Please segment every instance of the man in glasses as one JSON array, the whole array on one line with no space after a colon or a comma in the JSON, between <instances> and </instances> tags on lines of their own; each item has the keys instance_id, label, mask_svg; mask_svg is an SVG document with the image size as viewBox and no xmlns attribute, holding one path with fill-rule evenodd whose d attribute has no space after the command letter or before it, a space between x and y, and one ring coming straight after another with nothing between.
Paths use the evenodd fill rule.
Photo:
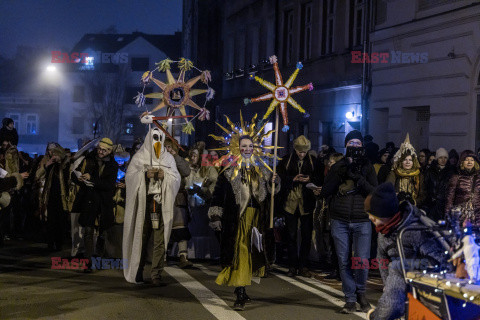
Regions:
<instances>
[{"instance_id":1,"label":"man in glasses","mask_svg":"<svg viewBox=\"0 0 480 320\"><path fill-rule=\"evenodd\" d=\"M114 224L113 198L115 190L115 184L117 176L118 166L114 159L113 152L113 143L110 139L105 137L99 143L96 149L87 154L84 159L76 169L72 172L72 180L80 186L80 188L73 204L72 212L80 212L79 221L80 225L85 228L85 255L90 261L87 271L91 271L91 259L94 252L93 243L94 232L96 227L98 227L97 249L96 255L103 255L104 237L104 232Z\"/></svg>"}]
</instances>

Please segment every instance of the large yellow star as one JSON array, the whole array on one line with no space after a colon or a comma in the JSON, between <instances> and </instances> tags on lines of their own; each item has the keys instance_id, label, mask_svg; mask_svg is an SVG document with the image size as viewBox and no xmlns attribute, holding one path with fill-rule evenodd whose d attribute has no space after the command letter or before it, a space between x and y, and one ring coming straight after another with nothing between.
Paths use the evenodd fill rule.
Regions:
<instances>
[{"instance_id":1,"label":"large yellow star","mask_svg":"<svg viewBox=\"0 0 480 320\"><path fill-rule=\"evenodd\" d=\"M250 79L254 79L271 92L252 99L245 99L245 104L252 102L264 101L273 99L269 107L262 120L266 120L274 109L280 104L280 111L282 115L284 127L281 130L285 132L289 130L287 108L287 104L289 104L302 113L306 112L292 97L293 94L307 90L313 90L312 82L303 86L299 86L292 88L291 87L299 72L303 67L302 63L298 62L295 70L286 83L283 83L282 75L279 69L276 55L275 56L270 57L270 62L273 66L275 74L275 85L257 76L250 75Z\"/></svg>"}]
</instances>

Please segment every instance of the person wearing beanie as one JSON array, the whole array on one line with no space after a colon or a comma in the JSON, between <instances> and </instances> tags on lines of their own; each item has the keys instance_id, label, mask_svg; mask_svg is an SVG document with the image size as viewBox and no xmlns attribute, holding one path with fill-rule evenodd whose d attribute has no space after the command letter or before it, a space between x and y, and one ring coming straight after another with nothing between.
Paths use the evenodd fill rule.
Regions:
<instances>
[{"instance_id":1,"label":"person wearing beanie","mask_svg":"<svg viewBox=\"0 0 480 320\"><path fill-rule=\"evenodd\" d=\"M448 187L449 181L455 172L455 168L451 166L448 160L448 154L447 150L443 148L440 148L435 152L436 158L428 169L424 172L424 182L426 193L426 197L422 207L426 212L428 217L435 221L441 220L445 220L445 211L447 187Z\"/></svg>"},{"instance_id":2,"label":"person wearing beanie","mask_svg":"<svg viewBox=\"0 0 480 320\"><path fill-rule=\"evenodd\" d=\"M401 265L397 244L397 239L400 232L409 226L422 225L418 218L422 213L419 209L407 201L399 204L394 186L387 182L378 186L365 200L365 210L368 214L378 233L377 261L383 282L383 293L376 305L376 308L371 308L367 313L367 320L392 320L400 318L405 315L405 304L407 297L407 289ZM433 235L426 231L410 230L403 233L402 240L402 246L410 249L405 251L405 266L408 272L418 268L424 270L431 266L446 264L446 259L440 244ZM360 267L369 267L362 264ZM421 263L413 263L417 261Z\"/></svg>"},{"instance_id":3,"label":"person wearing beanie","mask_svg":"<svg viewBox=\"0 0 480 320\"><path fill-rule=\"evenodd\" d=\"M480 177L478 176L480 172L480 167L475 153L470 150L466 150L461 153L458 163L457 173L450 178L447 189L446 196L445 214L448 221L452 220L451 212L453 208L458 208L462 211L465 211L460 218L460 227L469 223L476 226L480 226ZM466 206L473 207L473 215L469 217L469 212L461 209Z\"/></svg>"},{"instance_id":4,"label":"person wearing beanie","mask_svg":"<svg viewBox=\"0 0 480 320\"><path fill-rule=\"evenodd\" d=\"M80 213L78 223L84 228L85 257L89 259L90 263L86 272L91 272L91 259L94 253L94 243L93 239L96 226L96 222L98 219L98 233L95 254L99 256L103 256L105 240L105 232L114 225L114 203L113 199L115 194L118 169L118 165L114 158L113 150L114 148L113 142L108 138L102 138L99 143L96 149L89 152L76 168L74 168L71 177L73 182L80 187L74 201L72 208L72 212Z\"/></svg>"},{"instance_id":5,"label":"person wearing beanie","mask_svg":"<svg viewBox=\"0 0 480 320\"><path fill-rule=\"evenodd\" d=\"M311 273L308 269L308 258L311 246L311 242L313 227L313 212L315 208L315 197L312 190L306 187L307 183L321 184L317 179L320 175L315 166L316 158L307 153L311 148L311 143L303 134L293 141L294 152L282 159L277 166L277 170L282 182L282 188L280 192L281 205L285 212L285 218L286 228L288 232L287 244L288 248L288 261L289 267L288 276L293 277L298 273L302 276L311 277ZM298 253L297 235L298 223L300 221L301 237L300 252Z\"/></svg>"},{"instance_id":6,"label":"person wearing beanie","mask_svg":"<svg viewBox=\"0 0 480 320\"><path fill-rule=\"evenodd\" d=\"M363 137L360 131L356 130L352 130L346 135L345 140L345 146L350 143L353 147L353 145L359 146L363 146Z\"/></svg>"},{"instance_id":7,"label":"person wearing beanie","mask_svg":"<svg viewBox=\"0 0 480 320\"><path fill-rule=\"evenodd\" d=\"M345 157L334 164L328 172L321 191L315 190L320 199L331 199L329 210L331 221L331 231L334 242L338 260L343 292L345 296L345 304L340 312L345 314L356 312L356 303L359 302L362 312L367 312L371 307L366 296L366 285L368 274L368 269L362 269L352 270L350 257L352 245L354 253L361 259L370 259L371 233L371 225L368 216L364 209L364 201L377 185L377 179L374 167L364 155L363 138L359 131L353 130L347 134L345 139L346 153Z\"/></svg>"}]
</instances>

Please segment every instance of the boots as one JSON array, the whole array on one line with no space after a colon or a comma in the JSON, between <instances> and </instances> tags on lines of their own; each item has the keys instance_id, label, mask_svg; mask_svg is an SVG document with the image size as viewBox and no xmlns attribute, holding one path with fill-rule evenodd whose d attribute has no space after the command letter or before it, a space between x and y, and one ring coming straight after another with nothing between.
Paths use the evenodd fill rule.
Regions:
<instances>
[{"instance_id":1,"label":"boots","mask_svg":"<svg viewBox=\"0 0 480 320\"><path fill-rule=\"evenodd\" d=\"M367 298L365 293L358 293L357 296L357 301L360 305L361 309L363 312L367 312L372 308Z\"/></svg>"},{"instance_id":2,"label":"boots","mask_svg":"<svg viewBox=\"0 0 480 320\"><path fill-rule=\"evenodd\" d=\"M245 287L237 287L234 292L236 294L237 298L234 304L233 309L237 311L243 311L244 309L247 298Z\"/></svg>"},{"instance_id":3,"label":"boots","mask_svg":"<svg viewBox=\"0 0 480 320\"><path fill-rule=\"evenodd\" d=\"M184 269L189 268L193 266L193 263L188 260L186 256L182 254L181 256L180 254L179 264L179 268Z\"/></svg>"}]
</instances>

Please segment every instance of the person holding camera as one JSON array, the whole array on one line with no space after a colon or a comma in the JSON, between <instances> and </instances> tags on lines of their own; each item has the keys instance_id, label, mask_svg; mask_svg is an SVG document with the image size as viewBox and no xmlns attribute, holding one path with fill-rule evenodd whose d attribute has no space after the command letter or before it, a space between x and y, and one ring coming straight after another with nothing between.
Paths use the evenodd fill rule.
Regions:
<instances>
[{"instance_id":1,"label":"person holding camera","mask_svg":"<svg viewBox=\"0 0 480 320\"><path fill-rule=\"evenodd\" d=\"M371 225L368 215L364 209L364 200L374 189L377 185L377 179L374 167L366 157L363 146L363 137L360 131L354 130L347 134L345 139L346 153L345 157L333 165L326 176L322 188L315 189L315 194L322 198L332 197L329 207L331 218L331 230L338 259L340 274L342 281L342 289L345 295L346 304L339 312L348 314L356 311L356 303L359 302L362 312L367 312L371 307L366 296L366 285L368 274L368 269L358 269L352 270L351 265L352 249L354 257L362 259L370 259Z\"/></svg>"},{"instance_id":2,"label":"person holding camera","mask_svg":"<svg viewBox=\"0 0 480 320\"><path fill-rule=\"evenodd\" d=\"M288 248L288 254L289 270L287 275L291 277L295 276L298 270L299 275L306 277L311 277L311 273L308 269L308 257L310 252L313 227L313 212L315 208L316 201L312 190L306 187L308 183L315 183L314 179L321 174L315 175L315 166L316 158L307 153L311 147L311 142L304 136L302 135L294 140L294 147L295 151L288 156L283 158L278 165L278 173L282 181L282 190L281 190L283 202L282 206L285 212L285 221L288 234L287 242ZM301 224L301 237L300 252L298 255L297 232L299 219Z\"/></svg>"}]
</instances>

